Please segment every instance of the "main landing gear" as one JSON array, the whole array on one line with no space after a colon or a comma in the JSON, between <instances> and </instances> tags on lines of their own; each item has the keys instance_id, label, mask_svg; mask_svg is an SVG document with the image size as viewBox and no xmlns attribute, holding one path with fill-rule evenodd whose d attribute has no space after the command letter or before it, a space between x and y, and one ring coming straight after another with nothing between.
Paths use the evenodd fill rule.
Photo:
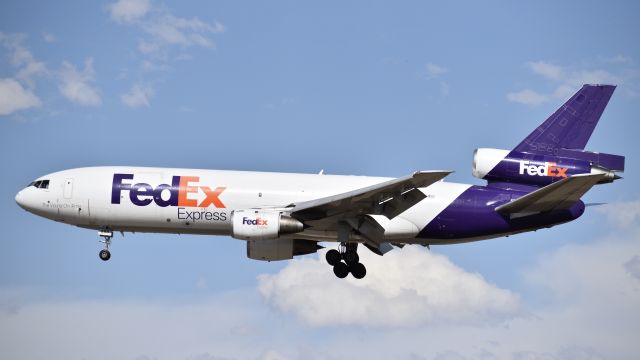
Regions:
<instances>
[{"instance_id":1,"label":"main landing gear","mask_svg":"<svg viewBox=\"0 0 640 360\"><path fill-rule=\"evenodd\" d=\"M99 242L104 244L104 249L99 252L99 256L101 260L106 261L110 260L111 254L109 248L113 236L113 232L109 230L102 230L104 231L100 231L98 235L103 238L103 240L99 240Z\"/></svg>"},{"instance_id":2,"label":"main landing gear","mask_svg":"<svg viewBox=\"0 0 640 360\"><path fill-rule=\"evenodd\" d=\"M357 253L357 243L346 243L342 242L337 250L333 249L328 251L326 254L326 260L333 268L334 274L339 278L345 278L350 273L357 279L362 279L366 274L366 269L364 265L359 262L359 257Z\"/></svg>"}]
</instances>

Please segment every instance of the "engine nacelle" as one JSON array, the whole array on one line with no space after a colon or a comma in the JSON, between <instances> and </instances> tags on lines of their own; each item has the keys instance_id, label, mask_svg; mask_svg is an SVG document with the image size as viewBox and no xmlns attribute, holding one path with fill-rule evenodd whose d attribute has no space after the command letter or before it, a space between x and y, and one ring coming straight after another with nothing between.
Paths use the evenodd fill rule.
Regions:
<instances>
[{"instance_id":1,"label":"engine nacelle","mask_svg":"<svg viewBox=\"0 0 640 360\"><path fill-rule=\"evenodd\" d=\"M232 237L244 240L258 240L277 239L280 235L289 234L300 232L304 229L304 225L300 221L289 216L285 215L278 211L258 210L235 210L232 214Z\"/></svg>"},{"instance_id":2,"label":"engine nacelle","mask_svg":"<svg viewBox=\"0 0 640 360\"><path fill-rule=\"evenodd\" d=\"M473 176L493 182L509 182L540 186L547 185L555 181L577 174L600 173L607 174L600 182L611 182L619 177L611 170L591 161L559 156L523 153L512 151L496 149L479 148L474 151L473 164ZM611 157L621 158L624 165L624 158L614 155L602 154Z\"/></svg>"},{"instance_id":3,"label":"engine nacelle","mask_svg":"<svg viewBox=\"0 0 640 360\"><path fill-rule=\"evenodd\" d=\"M278 238L280 239L260 240L253 240L247 241L247 257L255 260L272 261L291 259L295 256L308 254L317 252L317 250L323 248L314 241L298 239L294 239Z\"/></svg>"}]
</instances>

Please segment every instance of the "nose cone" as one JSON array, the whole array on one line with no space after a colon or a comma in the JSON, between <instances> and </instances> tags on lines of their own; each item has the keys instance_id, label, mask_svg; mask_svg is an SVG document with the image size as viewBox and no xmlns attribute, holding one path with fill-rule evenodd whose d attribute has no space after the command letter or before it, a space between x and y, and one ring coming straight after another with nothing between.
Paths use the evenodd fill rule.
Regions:
<instances>
[{"instance_id":1,"label":"nose cone","mask_svg":"<svg viewBox=\"0 0 640 360\"><path fill-rule=\"evenodd\" d=\"M30 189L26 188L17 193L15 197L16 202L21 208L25 210L33 213L35 209L34 199L33 196L35 194L30 194L29 190Z\"/></svg>"},{"instance_id":2,"label":"nose cone","mask_svg":"<svg viewBox=\"0 0 640 360\"><path fill-rule=\"evenodd\" d=\"M16 194L15 199L16 203L22 208L26 210L27 210L24 198L24 191L22 190Z\"/></svg>"}]
</instances>

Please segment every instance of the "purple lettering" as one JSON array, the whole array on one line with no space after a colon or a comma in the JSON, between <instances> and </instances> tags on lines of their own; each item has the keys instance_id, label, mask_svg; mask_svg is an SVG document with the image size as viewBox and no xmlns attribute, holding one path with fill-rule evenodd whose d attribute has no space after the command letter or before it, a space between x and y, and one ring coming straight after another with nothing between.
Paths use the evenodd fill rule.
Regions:
<instances>
[{"instance_id":1,"label":"purple lettering","mask_svg":"<svg viewBox=\"0 0 640 360\"><path fill-rule=\"evenodd\" d=\"M130 199L132 203L138 206L144 206L148 205L152 202L151 198L140 199L140 196L153 196L153 189L150 184L144 183L138 183L133 186L130 190Z\"/></svg>"},{"instance_id":2,"label":"purple lettering","mask_svg":"<svg viewBox=\"0 0 640 360\"><path fill-rule=\"evenodd\" d=\"M172 176L172 185L164 184L160 184L154 191L154 200L157 205L161 207L172 206L178 206L178 197L180 181L180 176ZM169 190L170 194L169 198L165 200L162 197L162 192L165 190Z\"/></svg>"},{"instance_id":3,"label":"purple lettering","mask_svg":"<svg viewBox=\"0 0 640 360\"><path fill-rule=\"evenodd\" d=\"M131 188L131 184L123 184L121 180L129 179L133 179L133 174L120 174L116 173L113 177L111 203L114 204L120 204L121 192L123 190L128 190Z\"/></svg>"}]
</instances>

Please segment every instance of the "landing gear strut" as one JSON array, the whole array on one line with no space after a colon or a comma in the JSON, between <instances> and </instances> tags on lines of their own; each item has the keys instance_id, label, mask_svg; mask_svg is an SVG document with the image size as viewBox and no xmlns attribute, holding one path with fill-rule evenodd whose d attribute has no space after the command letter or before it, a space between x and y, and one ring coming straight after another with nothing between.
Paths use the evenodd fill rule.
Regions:
<instances>
[{"instance_id":1,"label":"landing gear strut","mask_svg":"<svg viewBox=\"0 0 640 360\"><path fill-rule=\"evenodd\" d=\"M357 253L357 243L348 243L342 242L337 250L333 249L328 251L326 254L326 260L329 265L333 266L333 273L339 278L345 278L350 273L357 279L362 279L366 274L366 269L364 265L359 262L359 257Z\"/></svg>"},{"instance_id":2,"label":"landing gear strut","mask_svg":"<svg viewBox=\"0 0 640 360\"><path fill-rule=\"evenodd\" d=\"M109 248L113 236L113 232L109 230L103 230L105 231L100 231L98 235L103 238L103 240L99 240L99 242L104 244L104 249L99 252L99 256L101 260L106 261L110 260L111 254Z\"/></svg>"}]
</instances>

